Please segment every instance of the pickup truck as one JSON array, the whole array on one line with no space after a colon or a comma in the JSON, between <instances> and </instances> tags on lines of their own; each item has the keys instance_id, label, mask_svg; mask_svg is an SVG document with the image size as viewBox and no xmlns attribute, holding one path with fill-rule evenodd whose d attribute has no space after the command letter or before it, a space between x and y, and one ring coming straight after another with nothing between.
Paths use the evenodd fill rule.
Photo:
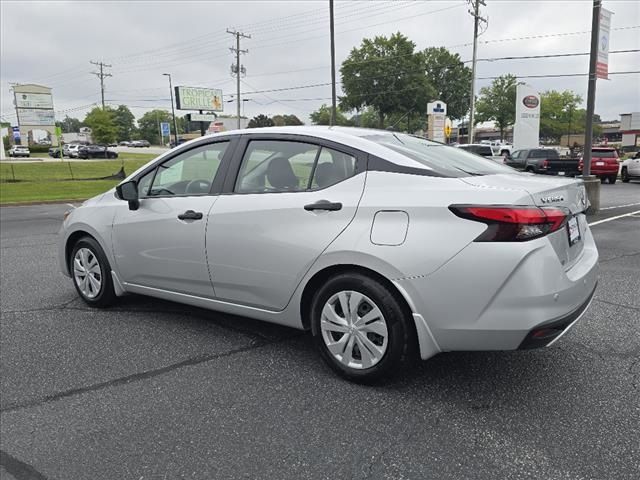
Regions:
<instances>
[{"instance_id":1,"label":"pickup truck","mask_svg":"<svg viewBox=\"0 0 640 480\"><path fill-rule=\"evenodd\" d=\"M534 148L532 149L524 149L515 151L510 155L505 158L505 164L519 170L542 174L547 174L565 176L574 176L579 174L579 159L561 158L557 150L549 148Z\"/></svg>"}]
</instances>

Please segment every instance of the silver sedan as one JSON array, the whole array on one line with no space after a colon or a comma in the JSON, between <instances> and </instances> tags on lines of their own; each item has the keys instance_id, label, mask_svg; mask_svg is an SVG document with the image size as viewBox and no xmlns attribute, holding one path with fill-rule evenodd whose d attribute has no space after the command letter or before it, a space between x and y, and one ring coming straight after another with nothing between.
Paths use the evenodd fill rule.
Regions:
<instances>
[{"instance_id":1,"label":"silver sedan","mask_svg":"<svg viewBox=\"0 0 640 480\"><path fill-rule=\"evenodd\" d=\"M354 381L372 381L394 374L402 363L452 350L500 350L523 349L551 345L582 316L589 304L597 283L598 253L584 214L588 205L582 181L520 173L474 154L412 136L385 131L326 127L282 127L228 132L199 138L165 153L128 177L122 184L67 213L60 235L59 258L62 272L71 277L80 297L92 307L106 307L124 294L142 294L311 331L323 360L336 372Z\"/></svg>"}]
</instances>

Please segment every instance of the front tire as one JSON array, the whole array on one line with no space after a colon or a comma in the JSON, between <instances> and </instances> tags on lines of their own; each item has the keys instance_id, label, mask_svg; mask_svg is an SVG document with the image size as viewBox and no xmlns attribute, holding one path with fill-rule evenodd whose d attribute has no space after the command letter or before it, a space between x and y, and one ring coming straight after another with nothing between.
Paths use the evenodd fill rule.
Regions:
<instances>
[{"instance_id":1,"label":"front tire","mask_svg":"<svg viewBox=\"0 0 640 480\"><path fill-rule=\"evenodd\" d=\"M111 272L111 268L104 252L96 240L89 236L81 238L74 246L69 261L69 271L72 277L75 288L82 300L89 306L97 308L104 308L110 306L116 299Z\"/></svg>"},{"instance_id":2,"label":"front tire","mask_svg":"<svg viewBox=\"0 0 640 480\"><path fill-rule=\"evenodd\" d=\"M349 380L364 383L371 383L389 376L396 372L402 361L409 357L416 340L411 317L388 288L372 278L358 273L344 273L331 278L318 291L313 300L311 310L312 331L315 343L321 356L328 366L341 376Z\"/></svg>"}]
</instances>

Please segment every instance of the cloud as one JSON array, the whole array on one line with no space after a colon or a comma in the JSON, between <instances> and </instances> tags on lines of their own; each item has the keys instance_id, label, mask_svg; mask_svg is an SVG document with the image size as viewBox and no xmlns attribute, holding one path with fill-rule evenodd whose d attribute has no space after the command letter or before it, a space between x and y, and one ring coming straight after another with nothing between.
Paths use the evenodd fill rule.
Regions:
<instances>
[{"instance_id":1,"label":"cloud","mask_svg":"<svg viewBox=\"0 0 640 480\"><path fill-rule=\"evenodd\" d=\"M0 2L1 34L0 87L0 114L11 121L14 115L9 82L39 83L52 87L56 110L73 109L68 115L82 118L92 103L100 103L100 86L89 60L103 60L113 66L106 81L106 96L108 103L130 105L138 118L149 108L170 108L167 78L162 73L172 73L174 85L222 87L227 101L235 96L235 81L230 74L230 66L235 60L228 48L234 45L234 38L225 31L235 27L252 36L240 45L250 51L240 59L248 72L241 87L247 92L330 82L328 1L243 1L222 2L157 1L121 2ZM466 1L336 1L336 52L338 65L363 38L402 32L420 47L445 46L470 60L473 25ZM490 18L487 31L480 37L478 58L589 51L589 34L581 34L499 42L493 40L590 30L591 1L506 1L490 0L482 12ZM330 85L295 90L243 95L248 101L243 103L246 115L290 113L307 120L308 114L323 103L330 103ZM507 74L532 75L587 72L588 57L478 62L478 78ZM638 75L622 75L598 82L596 111L605 119L617 119L620 113L640 110L640 80ZM553 79L531 79L526 81L541 91L571 89L586 99L587 77L569 77ZM640 25L640 2L606 1L604 6L614 12L613 27ZM640 48L640 29L612 31L611 50ZM640 53L610 55L610 70L640 70ZM226 113L235 114L235 103L225 103ZM478 80L478 88L489 84L491 80Z\"/></svg>"}]
</instances>

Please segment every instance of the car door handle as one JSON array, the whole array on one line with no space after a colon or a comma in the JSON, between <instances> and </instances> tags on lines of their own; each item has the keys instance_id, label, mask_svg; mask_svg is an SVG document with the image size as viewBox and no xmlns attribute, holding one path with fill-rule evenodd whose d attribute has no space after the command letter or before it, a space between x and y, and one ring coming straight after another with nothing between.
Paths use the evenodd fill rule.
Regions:
<instances>
[{"instance_id":1,"label":"car door handle","mask_svg":"<svg viewBox=\"0 0 640 480\"><path fill-rule=\"evenodd\" d=\"M304 209L308 211L322 210L333 211L337 211L342 209L342 203L338 202L331 202L324 200L320 200L320 201L310 204L304 206Z\"/></svg>"},{"instance_id":2,"label":"car door handle","mask_svg":"<svg viewBox=\"0 0 640 480\"><path fill-rule=\"evenodd\" d=\"M199 220L203 218L203 216L202 212L196 212L192 210L188 210L183 213L178 215L178 219L183 220Z\"/></svg>"}]
</instances>

